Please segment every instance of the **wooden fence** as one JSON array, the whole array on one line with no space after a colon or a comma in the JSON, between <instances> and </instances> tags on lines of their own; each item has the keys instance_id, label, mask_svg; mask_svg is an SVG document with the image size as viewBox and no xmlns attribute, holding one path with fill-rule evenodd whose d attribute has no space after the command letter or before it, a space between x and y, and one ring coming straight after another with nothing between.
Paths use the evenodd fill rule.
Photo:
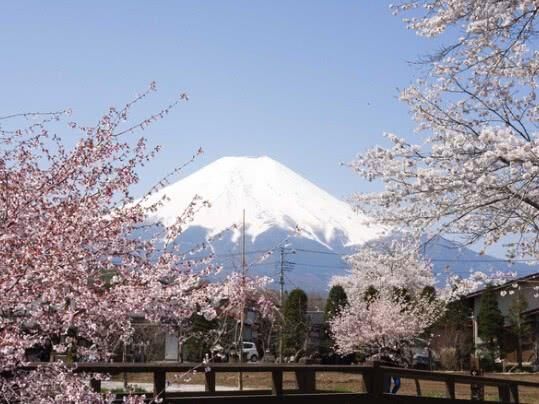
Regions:
<instances>
[{"instance_id":1,"label":"wooden fence","mask_svg":"<svg viewBox=\"0 0 539 404\"><path fill-rule=\"evenodd\" d=\"M354 365L318 365L253 363L255 364L211 363L206 369L195 364L183 363L79 363L74 366L74 371L99 374L142 373L153 373L153 397L163 399L164 403L254 403L258 404L273 403L329 403L333 404L364 403L457 403L470 402L471 395L466 399L456 399L456 384L468 386L471 393L472 387L482 389L486 386L492 386L497 390L498 402L509 403L521 403L520 394L521 388L533 389L537 394L532 402L539 403L539 383L472 376L387 367L374 363L366 366ZM216 391L216 375L222 373L240 373L250 373L262 372L271 374L271 390ZM365 392L352 393L317 391L316 376L319 372L342 373L361 375ZM205 391L197 392L167 392L167 373L181 373L188 372L197 366L204 375ZM393 376L414 380L416 388L416 396L392 395L385 392L388 379ZM420 381L427 380L445 384L445 397L435 398L422 396ZM293 390L283 389L283 375L286 371L294 374L297 388ZM96 391L101 391L101 381L92 379L92 388ZM358 392L361 387L358 379ZM31 368L39 365L34 363Z\"/></svg>"}]
</instances>

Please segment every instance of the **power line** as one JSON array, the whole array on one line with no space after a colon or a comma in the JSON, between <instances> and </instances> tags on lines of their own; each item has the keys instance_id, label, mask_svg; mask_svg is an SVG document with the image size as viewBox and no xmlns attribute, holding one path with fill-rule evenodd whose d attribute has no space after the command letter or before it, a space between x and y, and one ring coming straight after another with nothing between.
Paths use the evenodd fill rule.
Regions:
<instances>
[{"instance_id":1,"label":"power line","mask_svg":"<svg viewBox=\"0 0 539 404\"><path fill-rule=\"evenodd\" d=\"M295 265L300 266L308 267L321 268L326 268L343 269L347 269L351 267L347 266L342 266L332 265L316 264L304 263L300 263L296 262Z\"/></svg>"},{"instance_id":2,"label":"power line","mask_svg":"<svg viewBox=\"0 0 539 404\"><path fill-rule=\"evenodd\" d=\"M307 267L319 268L338 269L349 269L353 266L321 264L317 264L301 262L294 262L294 266ZM270 266L276 266L276 262L263 262L259 263L249 264L249 267ZM473 269L460 269L458 270L453 270L447 271L450 273L468 273L473 272ZM524 272L535 272L536 268L531 267L523 269L521 267L517 272L521 273ZM466 260L455 260L449 262L458 262L469 263L478 262L480 261ZM440 262L446 262L446 260L440 260Z\"/></svg>"},{"instance_id":3,"label":"power line","mask_svg":"<svg viewBox=\"0 0 539 404\"><path fill-rule=\"evenodd\" d=\"M486 259L451 259L437 258L433 258L429 261L438 262L480 262L478 263L484 262L488 263L501 262L507 263L524 262L535 262L539 263L539 260L535 259L500 259L496 258ZM295 248L296 251L318 254L333 255L343 257L349 256L354 254L342 254L334 252L328 251L299 248Z\"/></svg>"},{"instance_id":4,"label":"power line","mask_svg":"<svg viewBox=\"0 0 539 404\"><path fill-rule=\"evenodd\" d=\"M475 262L482 263L496 263L501 262L509 264L513 263L522 262L534 262L539 263L539 261L535 259L506 259L508 260L500 259L446 259L434 258L429 261L438 262L466 262L471 263Z\"/></svg>"},{"instance_id":5,"label":"power line","mask_svg":"<svg viewBox=\"0 0 539 404\"><path fill-rule=\"evenodd\" d=\"M341 254L329 251L315 250L299 248L294 249L297 251L312 253L323 254L332 255L343 256L350 255L348 254Z\"/></svg>"},{"instance_id":6,"label":"power line","mask_svg":"<svg viewBox=\"0 0 539 404\"><path fill-rule=\"evenodd\" d=\"M294 262L294 266L307 267L319 268L338 269L350 269L351 266L327 265L321 264L315 264L299 262ZM276 262L264 262L262 263L257 263L249 265L249 267L268 266L275 266ZM451 270L447 273L468 273L473 272L473 269L462 269L460 270ZM515 272L535 272L536 268L530 268L528 269L521 269ZM471 262L469 261L460 261L456 260L455 262Z\"/></svg>"},{"instance_id":7,"label":"power line","mask_svg":"<svg viewBox=\"0 0 539 404\"><path fill-rule=\"evenodd\" d=\"M451 262L474 263L505 263L509 264L522 262L539 263L539 260L535 259L509 259L489 258L481 259L437 258L431 258L430 262ZM347 254L328 251L299 248L294 248L293 251L316 254L329 255L341 257L345 257L353 255L353 253ZM242 252L234 252L236 253L213 254L202 256L197 256L194 254L194 259L212 258L223 258L241 256ZM244 253L247 255L251 255L270 252L270 251L274 251L278 248L274 247L274 248L262 250L253 250Z\"/></svg>"}]
</instances>

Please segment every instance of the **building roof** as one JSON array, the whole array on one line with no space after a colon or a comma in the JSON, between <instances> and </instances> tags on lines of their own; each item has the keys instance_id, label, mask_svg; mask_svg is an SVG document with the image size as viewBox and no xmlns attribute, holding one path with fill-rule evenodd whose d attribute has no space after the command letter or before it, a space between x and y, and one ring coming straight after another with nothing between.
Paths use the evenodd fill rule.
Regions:
<instances>
[{"instance_id":1,"label":"building roof","mask_svg":"<svg viewBox=\"0 0 539 404\"><path fill-rule=\"evenodd\" d=\"M539 281L539 272L538 272L531 274L505 282L505 283L495 286L494 287L495 291L496 290L502 289L514 283L519 283L531 281ZM475 291L470 293L463 297L467 299L473 298L479 296L484 292L485 288Z\"/></svg>"},{"instance_id":2,"label":"building roof","mask_svg":"<svg viewBox=\"0 0 539 404\"><path fill-rule=\"evenodd\" d=\"M535 308L532 309L528 310L527 310L521 313L524 317L533 316L539 314L539 307Z\"/></svg>"}]
</instances>

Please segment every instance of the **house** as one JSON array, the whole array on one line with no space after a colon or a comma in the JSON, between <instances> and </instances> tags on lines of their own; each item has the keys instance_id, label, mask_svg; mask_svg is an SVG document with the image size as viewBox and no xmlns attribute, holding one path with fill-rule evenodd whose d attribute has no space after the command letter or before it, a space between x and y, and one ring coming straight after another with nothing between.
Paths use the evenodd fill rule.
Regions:
<instances>
[{"instance_id":1,"label":"house","mask_svg":"<svg viewBox=\"0 0 539 404\"><path fill-rule=\"evenodd\" d=\"M523 336L522 346L523 354L523 362L529 364L539 362L539 273L534 273L511 281L495 287L498 306L502 314L505 318L505 325L509 328L509 312L512 305L518 296L527 302L527 307L522 314L531 331L528 335ZM476 350L482 343L481 339L478 334L478 319L481 297L486 289L481 289L470 294L465 297L469 304L472 310L472 316L473 342ZM507 364L517 363L516 348L506 352L505 359ZM505 345L514 347L516 342L514 340L506 341Z\"/></svg>"},{"instance_id":2,"label":"house","mask_svg":"<svg viewBox=\"0 0 539 404\"><path fill-rule=\"evenodd\" d=\"M264 348L265 331L264 322L259 311L254 308L254 303L244 308L244 318L242 330L242 340L245 342L251 342L256 343L259 349ZM186 352L181 353L182 345L179 337L173 333L169 333L163 340L164 346L164 360L169 361L182 361ZM223 345L224 348L229 349L234 343L234 339L240 337L236 334L240 328L240 322L237 316L231 315L220 321L228 321L227 331L222 335L218 345Z\"/></svg>"}]
</instances>

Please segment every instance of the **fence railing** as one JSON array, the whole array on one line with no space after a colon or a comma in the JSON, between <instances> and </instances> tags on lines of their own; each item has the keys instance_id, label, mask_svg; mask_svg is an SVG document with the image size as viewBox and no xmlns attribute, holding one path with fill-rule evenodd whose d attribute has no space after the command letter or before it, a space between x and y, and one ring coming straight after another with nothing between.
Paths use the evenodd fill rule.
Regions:
<instances>
[{"instance_id":1,"label":"fence railing","mask_svg":"<svg viewBox=\"0 0 539 404\"><path fill-rule=\"evenodd\" d=\"M524 387L538 392L534 402L539 402L539 383L518 380L473 376L388 367L384 367L377 363L363 365L320 365L255 363L251 364L227 363L212 363L200 369L204 376L205 391L197 392L167 392L167 373L185 373L200 365L189 363L176 363L160 362L158 363L80 363L73 365L73 371L96 374L149 373L153 374L153 398L163 399L165 403L183 402L208 403L220 402L241 403L255 402L259 404L280 402L299 403L330 403L334 404L359 403L391 403L395 402L418 403L459 403L471 400L471 392L468 399L457 399L455 385L460 384L469 386L471 390L491 386L497 389L499 403L521 403L520 389ZM271 374L271 390L216 391L216 375L223 373L241 373L257 373L261 372ZM364 392L353 393L318 391L316 384L316 375L321 372L356 374L363 377ZM415 396L392 395L387 392L388 380L391 376L414 380L416 388ZM419 381L433 381L445 384L445 397L423 397ZM283 375L289 372L295 374L296 389L283 389ZM101 381L93 378L91 385L95 391L101 392ZM29 368L48 364L32 364ZM361 386L358 380L358 391Z\"/></svg>"}]
</instances>

